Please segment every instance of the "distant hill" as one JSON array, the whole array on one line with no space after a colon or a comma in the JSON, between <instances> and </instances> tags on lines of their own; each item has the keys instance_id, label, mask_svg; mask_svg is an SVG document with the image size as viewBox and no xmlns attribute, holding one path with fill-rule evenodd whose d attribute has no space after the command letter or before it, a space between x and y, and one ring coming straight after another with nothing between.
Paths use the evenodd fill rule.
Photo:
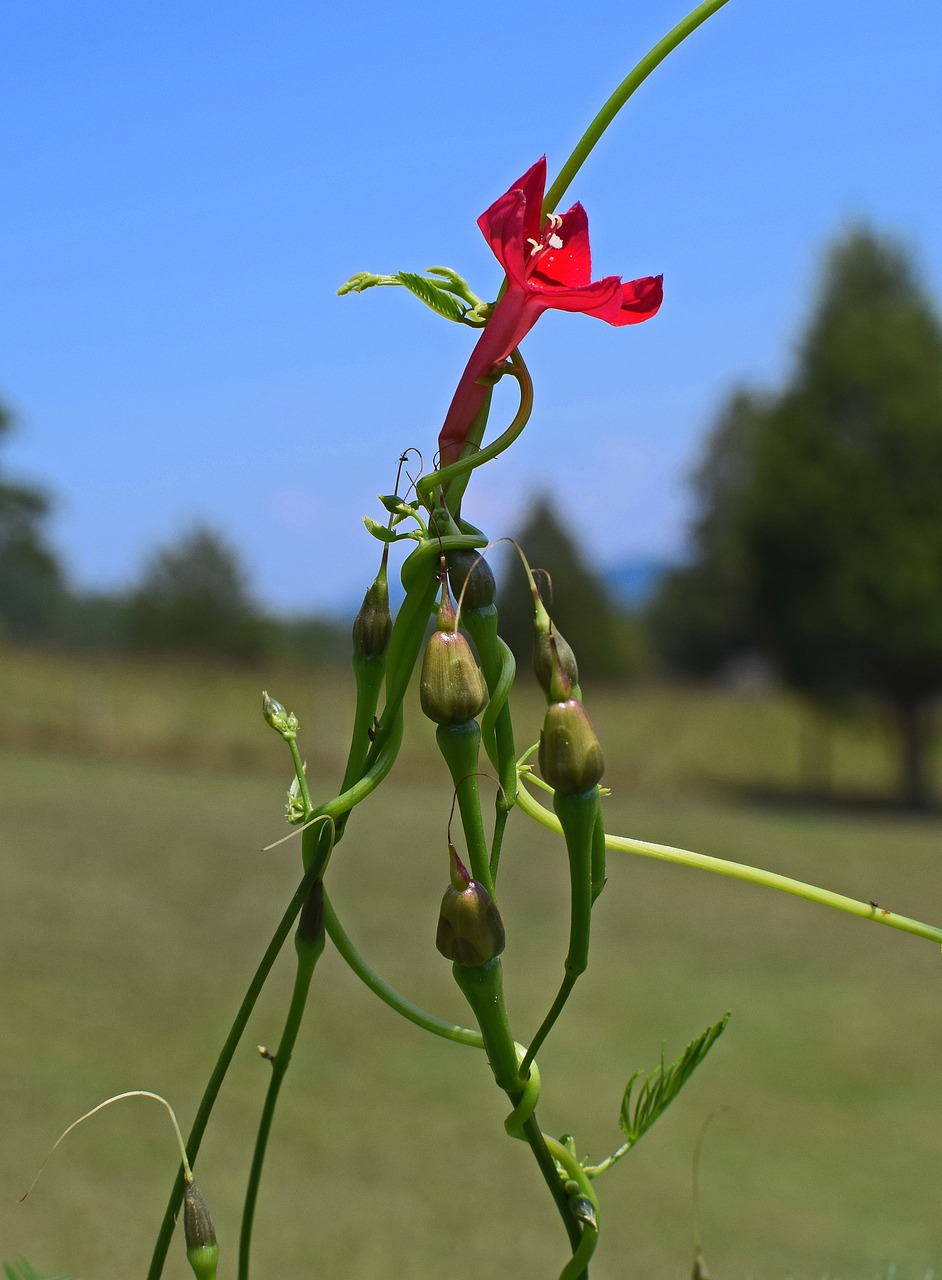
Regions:
<instances>
[{"instance_id":1,"label":"distant hill","mask_svg":"<svg viewBox=\"0 0 942 1280\"><path fill-rule=\"evenodd\" d=\"M668 561L642 558L627 560L604 571L601 576L606 585L618 604L627 608L637 608L645 606L651 599L657 589L664 574L677 566Z\"/></svg>"}]
</instances>

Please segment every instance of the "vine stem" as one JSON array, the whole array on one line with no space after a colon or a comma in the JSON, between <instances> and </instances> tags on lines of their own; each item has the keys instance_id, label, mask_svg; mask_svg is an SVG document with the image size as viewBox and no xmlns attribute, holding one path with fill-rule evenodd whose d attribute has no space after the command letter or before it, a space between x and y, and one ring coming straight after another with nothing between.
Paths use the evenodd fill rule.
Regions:
<instances>
[{"instance_id":1,"label":"vine stem","mask_svg":"<svg viewBox=\"0 0 942 1280\"><path fill-rule=\"evenodd\" d=\"M267 977L318 874L318 866L312 866L305 874L281 919L258 966L239 1008L206 1086L187 1139L186 1150L190 1165L194 1164L220 1088ZM167 1205L152 1255L147 1280L159 1280L173 1233L177 1215L182 1201L185 1177L181 1164Z\"/></svg>"},{"instance_id":2,"label":"vine stem","mask_svg":"<svg viewBox=\"0 0 942 1280\"><path fill-rule=\"evenodd\" d=\"M305 830L303 857L314 873L314 879L302 909L295 937L296 969L293 991L278 1048L273 1055L263 1050L263 1054L271 1063L272 1072L261 1113L246 1190L239 1240L238 1280L248 1280L252 1229L266 1151L282 1082L289 1066L303 1017L313 975L325 945L323 902L323 878L335 843L336 829L332 820L327 819L315 830Z\"/></svg>"},{"instance_id":3,"label":"vine stem","mask_svg":"<svg viewBox=\"0 0 942 1280\"><path fill-rule=\"evenodd\" d=\"M427 1012L407 999L398 992L370 966L357 949L344 929L325 889L324 900L324 915L326 932L342 958L361 981L388 1006L414 1025L453 1042L480 1049L484 1047L481 1032L450 1023Z\"/></svg>"},{"instance_id":4,"label":"vine stem","mask_svg":"<svg viewBox=\"0 0 942 1280\"><path fill-rule=\"evenodd\" d=\"M870 902L866 902L757 867L688 850L624 837L605 834L605 845L608 850L630 853L709 871L773 889L929 940L942 947L942 929L895 913ZM548 829L561 834L562 828L556 816L521 786L518 795L518 806L530 817ZM532 776L526 767L520 770L521 780L545 786Z\"/></svg>"},{"instance_id":5,"label":"vine stem","mask_svg":"<svg viewBox=\"0 0 942 1280\"><path fill-rule=\"evenodd\" d=\"M323 950L323 938L319 947L299 947L294 988L278 1049L271 1058L272 1074L262 1110L245 1197L239 1243L238 1272L239 1280L248 1280L252 1229L266 1150L281 1086L289 1065L302 1020L316 964Z\"/></svg>"},{"instance_id":6,"label":"vine stem","mask_svg":"<svg viewBox=\"0 0 942 1280\"><path fill-rule=\"evenodd\" d=\"M581 167L607 128L632 95L664 59L689 35L724 5L728 0L704 0L653 47L639 62L614 91L597 114L565 163L543 199L543 216L553 212Z\"/></svg>"}]
</instances>

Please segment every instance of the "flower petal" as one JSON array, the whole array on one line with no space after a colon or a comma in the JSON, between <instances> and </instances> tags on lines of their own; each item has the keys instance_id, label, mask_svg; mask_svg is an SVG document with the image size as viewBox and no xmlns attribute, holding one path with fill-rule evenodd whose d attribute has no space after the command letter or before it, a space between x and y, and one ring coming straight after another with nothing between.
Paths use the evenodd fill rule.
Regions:
<instances>
[{"instance_id":1,"label":"flower petal","mask_svg":"<svg viewBox=\"0 0 942 1280\"><path fill-rule=\"evenodd\" d=\"M498 260L511 278L523 285L525 278L525 269L529 256L528 238L538 239L540 234L542 201L546 177L546 161L545 156L538 161L478 218L478 225Z\"/></svg>"},{"instance_id":2,"label":"flower petal","mask_svg":"<svg viewBox=\"0 0 942 1280\"><path fill-rule=\"evenodd\" d=\"M571 287L553 286L540 287L532 276L529 283L529 292L532 300L541 304L541 309L553 309L597 316L614 324L613 316L618 312L620 305L621 278L612 276L589 284Z\"/></svg>"},{"instance_id":3,"label":"flower petal","mask_svg":"<svg viewBox=\"0 0 942 1280\"><path fill-rule=\"evenodd\" d=\"M653 316L658 310L663 299L663 276L645 277L622 284L619 311L608 321L614 325L622 326L641 322Z\"/></svg>"},{"instance_id":4,"label":"flower petal","mask_svg":"<svg viewBox=\"0 0 942 1280\"><path fill-rule=\"evenodd\" d=\"M523 229L523 239L539 239L542 222L542 205L546 181L546 159L545 154L512 186L511 190L522 190L526 203L526 214Z\"/></svg>"},{"instance_id":5,"label":"flower petal","mask_svg":"<svg viewBox=\"0 0 942 1280\"><path fill-rule=\"evenodd\" d=\"M511 190L497 200L478 220L478 224L491 249L510 279L521 286L525 287L527 258L523 232L526 207L524 194L518 190Z\"/></svg>"}]
</instances>

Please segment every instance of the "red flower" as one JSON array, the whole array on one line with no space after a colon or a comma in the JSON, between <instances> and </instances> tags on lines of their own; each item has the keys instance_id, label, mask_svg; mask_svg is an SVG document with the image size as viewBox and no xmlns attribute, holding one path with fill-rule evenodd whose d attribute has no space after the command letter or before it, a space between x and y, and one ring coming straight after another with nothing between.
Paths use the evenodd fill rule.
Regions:
<instances>
[{"instance_id":1,"label":"red flower","mask_svg":"<svg viewBox=\"0 0 942 1280\"><path fill-rule=\"evenodd\" d=\"M485 401L487 384L480 382L507 358L547 308L584 313L618 326L641 322L656 314L662 299L662 277L647 277L624 283L615 275L592 282L587 216L578 202L563 215L553 214L543 223L542 207L547 165L543 157L478 219L478 224L507 275L507 287L489 319L460 380L439 437L440 466L458 460L470 427Z\"/></svg>"}]
</instances>

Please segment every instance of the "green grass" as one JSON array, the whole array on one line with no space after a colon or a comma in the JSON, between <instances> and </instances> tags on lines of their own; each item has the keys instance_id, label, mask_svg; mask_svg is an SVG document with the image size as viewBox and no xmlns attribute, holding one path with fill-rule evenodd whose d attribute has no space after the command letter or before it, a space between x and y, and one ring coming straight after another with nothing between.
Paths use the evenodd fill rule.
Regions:
<instances>
[{"instance_id":1,"label":"green grass","mask_svg":"<svg viewBox=\"0 0 942 1280\"><path fill-rule=\"evenodd\" d=\"M143 1276L176 1162L169 1123L156 1105L135 1099L94 1118L59 1149L27 1204L14 1205L59 1130L109 1093L148 1087L169 1097L185 1127L235 1006L299 873L297 842L259 851L279 835L285 756L254 705L259 676L15 659L0 683L0 864L5 912L0 942L0 1257L27 1257L41 1272L110 1280ZM651 1133L600 1184L604 1228L592 1280L684 1276L691 1264L690 1154L704 1118L716 1111L701 1161L704 1249L718 1280L870 1279L897 1262L897 1280L918 1280L942 1259L937 1173L942 1149L940 958L933 945L747 885L667 865L612 855L609 884L596 910L594 962L541 1058L544 1127L575 1132L581 1150L599 1159L619 1141L618 1110L628 1075L673 1055L728 1008L732 1022L702 1068ZM437 1041L393 1017L327 952L278 1113L256 1228L257 1278L544 1280L559 1273L565 1240L525 1146L503 1136L505 1105L477 1052ZM762 864L942 924L942 821L743 804L722 786L782 786L795 781L801 712L783 698L748 700L650 690L597 698L593 709L610 757L608 829ZM415 738L388 786L357 814L329 872L336 906L357 943L391 981L441 1015L465 1021L461 1000L432 941L447 870L444 830L449 796L425 726L412 714ZM558 983L566 940L565 864L554 838L520 818L512 823L502 876L509 1006L519 1039L531 1034ZM219 1228L223 1278L234 1275L239 1206L267 1070L253 1046L276 1040L292 976L287 955L261 998L196 1168ZM271 690L300 711L317 794L330 790L341 767L329 735L350 713L346 680L285 672ZM892 777L885 745L874 725L845 725L835 734L835 777L877 791ZM164 1274L174 1280L189 1274L178 1240ZM538 707L523 709L535 737Z\"/></svg>"}]
</instances>

